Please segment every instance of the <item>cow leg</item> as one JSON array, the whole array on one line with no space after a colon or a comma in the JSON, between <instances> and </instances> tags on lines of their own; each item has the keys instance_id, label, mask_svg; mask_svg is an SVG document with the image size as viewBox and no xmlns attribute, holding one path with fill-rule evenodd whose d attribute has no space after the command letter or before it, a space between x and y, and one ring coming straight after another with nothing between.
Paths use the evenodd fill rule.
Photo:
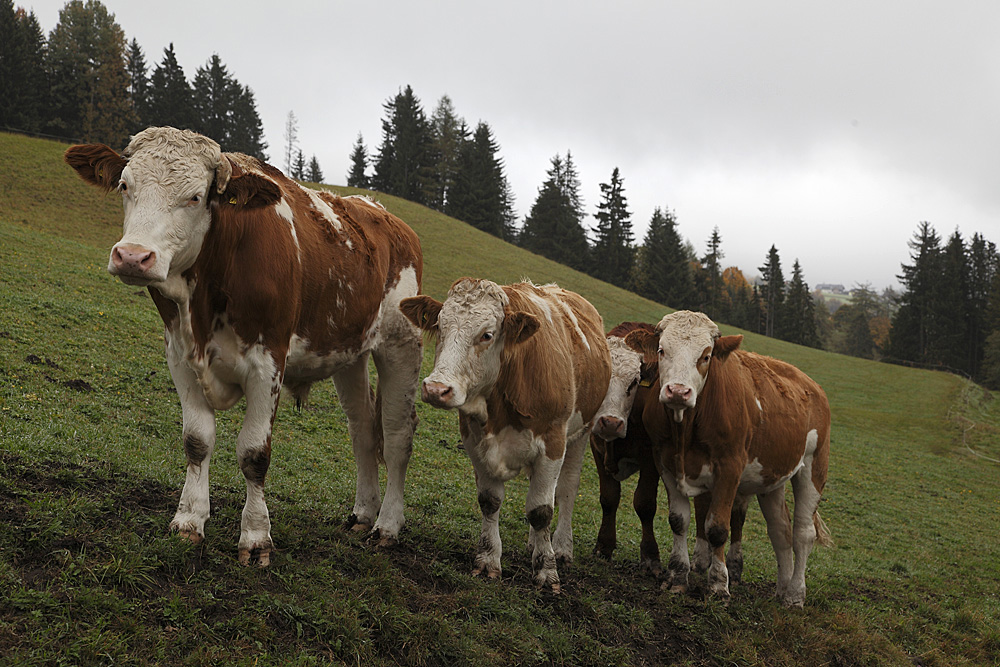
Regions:
<instances>
[{"instance_id":1,"label":"cow leg","mask_svg":"<svg viewBox=\"0 0 1000 667\"><path fill-rule=\"evenodd\" d=\"M818 508L821 495L812 482L810 466L805 466L792 479L794 499L793 549L795 559L794 568L789 585L781 600L786 605L792 607L802 607L805 601L806 591L805 572L808 559L817 538L814 516Z\"/></svg>"},{"instance_id":2,"label":"cow leg","mask_svg":"<svg viewBox=\"0 0 1000 667\"><path fill-rule=\"evenodd\" d=\"M499 515L504 495L504 485L503 481L490 477L477 470L476 478L479 504L483 516L481 534L475 558L475 566L472 572L473 576L484 575L491 579L499 578L501 574L502 543L499 530Z\"/></svg>"},{"instance_id":3,"label":"cow leg","mask_svg":"<svg viewBox=\"0 0 1000 667\"><path fill-rule=\"evenodd\" d=\"M730 522L730 546L726 558L726 563L730 581L734 583L742 582L743 561L742 544L742 533L750 498L751 497L737 494L732 507Z\"/></svg>"},{"instance_id":4,"label":"cow leg","mask_svg":"<svg viewBox=\"0 0 1000 667\"><path fill-rule=\"evenodd\" d=\"M573 537L572 518L575 501L578 493L584 455L590 429L582 427L568 438L564 459L558 469L555 490L555 503L559 510L557 524L552 537L552 546L559 565L566 565L573 562ZM529 502L528 507L534 507Z\"/></svg>"},{"instance_id":5,"label":"cow leg","mask_svg":"<svg viewBox=\"0 0 1000 667\"><path fill-rule=\"evenodd\" d=\"M791 523L785 497L785 485L764 494L758 495L758 501L763 515L767 524L767 532L775 554L777 565L777 582L776 593L779 599L784 599L787 593L792 576L793 568L792 532Z\"/></svg>"},{"instance_id":6,"label":"cow leg","mask_svg":"<svg viewBox=\"0 0 1000 667\"><path fill-rule=\"evenodd\" d=\"M246 481L247 491L246 502L242 513L241 532L238 546L240 563L249 564L252 552L258 550L258 564L262 567L269 565L273 545L270 533L270 520L264 497L264 482L270 463L272 430L279 400L285 353L276 350L269 352L262 350L253 370L249 373L244 386L246 397L246 411L243 424L237 439L237 458ZM273 358L281 359L280 366Z\"/></svg>"},{"instance_id":7,"label":"cow leg","mask_svg":"<svg viewBox=\"0 0 1000 667\"><path fill-rule=\"evenodd\" d=\"M711 503L711 493L703 493L693 498L694 505L696 528L696 539L694 553L694 568L696 572L702 573L708 570L711 564L712 552L705 533L705 522Z\"/></svg>"},{"instance_id":8,"label":"cow leg","mask_svg":"<svg viewBox=\"0 0 1000 667\"><path fill-rule=\"evenodd\" d=\"M563 462L559 459L553 460L543 454L536 460L531 469L528 490L526 496L526 515L530 527L528 544L531 551L532 566L534 583L539 587L550 587L554 593L558 593L560 589L556 557L549 528L554 512L555 491Z\"/></svg>"},{"instance_id":9,"label":"cow leg","mask_svg":"<svg viewBox=\"0 0 1000 667\"><path fill-rule=\"evenodd\" d=\"M673 536L673 542L671 554L668 564L668 578L665 584L671 592L682 593L687 591L690 562L687 543L687 534L691 512L691 503L689 497L681 492L672 473L664 470L661 475L669 496L669 523Z\"/></svg>"},{"instance_id":10,"label":"cow leg","mask_svg":"<svg viewBox=\"0 0 1000 667\"><path fill-rule=\"evenodd\" d=\"M605 454L603 448L608 446L596 436L592 435L590 439L592 452L598 474L600 503L602 511L602 519L594 549L595 553L610 560L617 545L616 530L616 520L621 494L621 483L612 476L605 466Z\"/></svg>"},{"instance_id":11,"label":"cow leg","mask_svg":"<svg viewBox=\"0 0 1000 667\"><path fill-rule=\"evenodd\" d=\"M726 562L725 545L729 538L731 519L741 470L736 472L730 467L720 464L716 466L715 483L712 493L712 498L705 522L705 532L712 554L711 563L707 572L707 582L710 593L725 598L729 598L729 575Z\"/></svg>"},{"instance_id":12,"label":"cow leg","mask_svg":"<svg viewBox=\"0 0 1000 667\"><path fill-rule=\"evenodd\" d=\"M375 424L375 428L381 428L383 435L383 457L386 463L387 479L385 495L372 535L383 547L395 542L404 523L404 489L406 472L412 451L412 443L417 420L414 405L422 355L420 338L415 332L406 343L395 346L386 346L376 351L373 356L378 374L378 392L381 403L381 424Z\"/></svg>"},{"instance_id":13,"label":"cow leg","mask_svg":"<svg viewBox=\"0 0 1000 667\"><path fill-rule=\"evenodd\" d=\"M338 396L347 418L357 472L355 501L352 513L347 520L347 525L355 530L369 530L374 526L381 507L381 499L378 470L378 442L375 436L375 408L371 393L368 372L368 353L361 355L351 364L335 373L333 377Z\"/></svg>"},{"instance_id":14,"label":"cow leg","mask_svg":"<svg viewBox=\"0 0 1000 667\"><path fill-rule=\"evenodd\" d=\"M658 545L653 528L653 521L655 516L659 479L651 459L647 459L640 465L639 477L633 497L633 507L640 521L642 529L642 536L640 544L640 568L658 576L662 570Z\"/></svg>"},{"instance_id":15,"label":"cow leg","mask_svg":"<svg viewBox=\"0 0 1000 667\"><path fill-rule=\"evenodd\" d=\"M197 544L205 538L204 525L210 514L209 472L211 457L214 449L216 432L215 413L208 403L193 371L182 359L178 359L171 353L172 349L168 343L167 350L168 366L181 402L183 423L182 435L187 462L186 477L177 510L170 525L171 530Z\"/></svg>"}]
</instances>

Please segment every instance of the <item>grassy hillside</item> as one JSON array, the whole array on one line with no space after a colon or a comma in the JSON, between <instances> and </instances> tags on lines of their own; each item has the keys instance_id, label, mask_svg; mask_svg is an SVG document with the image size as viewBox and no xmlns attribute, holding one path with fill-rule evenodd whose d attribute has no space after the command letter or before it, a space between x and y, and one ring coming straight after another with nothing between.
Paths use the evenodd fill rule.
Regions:
<instances>
[{"instance_id":1,"label":"grassy hillside","mask_svg":"<svg viewBox=\"0 0 1000 667\"><path fill-rule=\"evenodd\" d=\"M564 593L556 597L535 592L525 551L524 479L509 484L501 519L504 577L497 583L468 577L480 519L471 467L459 447L456 416L418 405L420 419L407 486L407 525L399 549L376 550L340 527L353 501L353 464L346 429L330 382L313 390L313 410L298 412L282 404L275 429L268 498L278 552L269 570L240 568L234 555L244 491L233 447L243 408L218 414L218 445L213 460L212 513L205 544L197 548L166 534L184 478L179 406L163 357L162 326L146 293L113 280L103 268L121 225L120 202L88 188L60 161L65 145L0 134L0 255L0 664L323 664L331 661L370 664L990 665L1000 663L1000 564L996 524L1000 511L1000 467L970 452L1000 459L1000 405L990 395L949 375L877 364L747 335L746 347L796 363L825 386L834 414L831 477L821 509L838 546L816 550L810 562L808 603L803 611L786 611L771 599L775 566L759 512L751 509L746 536L746 583L735 588L728 607L699 596L674 597L638 571L638 524L625 497L619 519L619 550L610 564L590 554L601 517L593 463L587 459L575 518L576 562L563 573ZM380 201L415 228L425 248L425 291L440 298L457 276L554 281L589 297L611 325L625 319L657 320L667 309L517 249L422 207L379 194ZM664 493L656 527L663 551L670 547Z\"/></svg>"}]
</instances>

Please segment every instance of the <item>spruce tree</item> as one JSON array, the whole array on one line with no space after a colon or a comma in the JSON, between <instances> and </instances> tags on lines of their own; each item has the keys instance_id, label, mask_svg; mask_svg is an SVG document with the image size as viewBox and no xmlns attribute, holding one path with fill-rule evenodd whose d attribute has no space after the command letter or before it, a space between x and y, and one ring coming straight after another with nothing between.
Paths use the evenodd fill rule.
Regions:
<instances>
[{"instance_id":1,"label":"spruce tree","mask_svg":"<svg viewBox=\"0 0 1000 667\"><path fill-rule=\"evenodd\" d=\"M589 273L600 279L620 287L626 287L632 275L632 269L635 259L634 239L631 226L631 214L628 210L623 183L619 170L616 166L613 170L610 183L600 183L601 199L597 206L596 218L599 224L591 230L595 233L595 242L592 251L592 260Z\"/></svg>"},{"instance_id":2,"label":"spruce tree","mask_svg":"<svg viewBox=\"0 0 1000 667\"><path fill-rule=\"evenodd\" d=\"M126 69L128 76L128 97L133 117L133 124L130 130L133 134L139 132L148 125L148 115L150 80L143 50L134 37L129 44L126 53Z\"/></svg>"},{"instance_id":3,"label":"spruce tree","mask_svg":"<svg viewBox=\"0 0 1000 667\"><path fill-rule=\"evenodd\" d=\"M292 168L290 173L291 177L299 181L306 180L306 162L302 151L299 149L293 162Z\"/></svg>"},{"instance_id":4,"label":"spruce tree","mask_svg":"<svg viewBox=\"0 0 1000 667\"><path fill-rule=\"evenodd\" d=\"M351 169L347 176L347 185L351 187L362 188L367 189L371 186L369 177L366 173L368 165L368 154L363 139L362 135L360 131L350 157L351 163Z\"/></svg>"},{"instance_id":5,"label":"spruce tree","mask_svg":"<svg viewBox=\"0 0 1000 667\"><path fill-rule=\"evenodd\" d=\"M431 198L432 184L433 150L431 129L419 100L408 85L404 90L383 105L387 116L382 121L383 136L376 160L372 180L373 187L383 192L423 204Z\"/></svg>"},{"instance_id":6,"label":"spruce tree","mask_svg":"<svg viewBox=\"0 0 1000 667\"><path fill-rule=\"evenodd\" d=\"M307 181L314 183L322 183L324 177L318 161L315 155L313 155L310 160L305 177Z\"/></svg>"},{"instance_id":7,"label":"spruce tree","mask_svg":"<svg viewBox=\"0 0 1000 667\"><path fill-rule=\"evenodd\" d=\"M986 240L981 234L975 233L968 245L968 279L969 325L967 350L968 354L967 364L973 377L979 377L987 337L990 331L988 320L991 289L1000 266L1000 256L994 243Z\"/></svg>"},{"instance_id":8,"label":"spruce tree","mask_svg":"<svg viewBox=\"0 0 1000 667\"><path fill-rule=\"evenodd\" d=\"M579 183L574 170L567 171L567 163L557 154L551 161L551 166L547 173L548 178L543 184L522 228L519 238L521 246L531 251L573 268L584 270L588 265L589 246L584 229L581 223L582 213L574 204L574 199L579 203Z\"/></svg>"},{"instance_id":9,"label":"spruce tree","mask_svg":"<svg viewBox=\"0 0 1000 667\"><path fill-rule=\"evenodd\" d=\"M783 334L780 336L783 340L811 347L819 347L819 338L816 330L815 307L813 297L805 280L797 258L793 264L793 270L785 298Z\"/></svg>"},{"instance_id":10,"label":"spruce tree","mask_svg":"<svg viewBox=\"0 0 1000 667\"><path fill-rule=\"evenodd\" d=\"M0 0L0 127L6 127L34 132L40 131L47 123L48 107L46 103L47 83L45 68L45 39L34 12L26 13L23 8L14 9L12 0Z\"/></svg>"},{"instance_id":11,"label":"spruce tree","mask_svg":"<svg viewBox=\"0 0 1000 667\"><path fill-rule=\"evenodd\" d=\"M458 176L462 149L469 137L469 133L464 120L457 116L452 101L448 95L442 95L433 113L431 119L433 167L432 165L428 205L436 210L445 211L449 201L449 194Z\"/></svg>"},{"instance_id":12,"label":"spruce tree","mask_svg":"<svg viewBox=\"0 0 1000 667\"><path fill-rule=\"evenodd\" d=\"M702 300L707 315L712 319L729 322L728 313L724 301L721 260L724 256L721 250L721 235L716 225L707 243L707 252L701 261L703 269L703 286L704 294Z\"/></svg>"},{"instance_id":13,"label":"spruce tree","mask_svg":"<svg viewBox=\"0 0 1000 667\"><path fill-rule=\"evenodd\" d=\"M764 318L764 334L770 337L781 337L783 329L783 314L785 295L785 284L777 248L773 244L770 249L764 265L758 268L762 275L761 298L761 306Z\"/></svg>"},{"instance_id":14,"label":"spruce tree","mask_svg":"<svg viewBox=\"0 0 1000 667\"><path fill-rule=\"evenodd\" d=\"M921 222L912 240L908 242L912 264L902 266L902 274L897 276L904 288L899 307L892 321L888 354L892 359L925 363L930 359L930 342L937 326L934 307L935 283L940 279L942 260L940 238L929 222Z\"/></svg>"},{"instance_id":15,"label":"spruce tree","mask_svg":"<svg viewBox=\"0 0 1000 667\"><path fill-rule=\"evenodd\" d=\"M267 144L264 140L264 134L263 125L257 109L254 93L249 86L244 86L234 79L232 91L233 100L232 123L227 133L226 142L223 146L224 150L240 152L250 155L264 161L269 160L266 152Z\"/></svg>"},{"instance_id":16,"label":"spruce tree","mask_svg":"<svg viewBox=\"0 0 1000 667\"><path fill-rule=\"evenodd\" d=\"M510 240L510 229L513 216L507 181L502 160L498 156L499 148L488 124L480 121L471 139L463 142L454 179L445 209L448 215L464 221L497 237Z\"/></svg>"},{"instance_id":17,"label":"spruce tree","mask_svg":"<svg viewBox=\"0 0 1000 667\"><path fill-rule=\"evenodd\" d=\"M195 122L194 129L199 132L215 140L226 150L235 150L232 146L232 136L235 132L233 116L239 91L236 83L217 54L213 54L206 65L198 68L193 81L193 90L192 105Z\"/></svg>"},{"instance_id":18,"label":"spruce tree","mask_svg":"<svg viewBox=\"0 0 1000 667\"><path fill-rule=\"evenodd\" d=\"M692 268L677 228L676 216L672 210L657 207L653 214L637 259L633 288L644 297L676 309L691 308L694 302L694 284Z\"/></svg>"},{"instance_id":19,"label":"spruce tree","mask_svg":"<svg viewBox=\"0 0 1000 667\"><path fill-rule=\"evenodd\" d=\"M150 79L149 102L149 125L170 126L182 129L194 129L194 119L192 90L186 79L183 69L177 60L172 42L165 48L162 61L155 67Z\"/></svg>"}]
</instances>

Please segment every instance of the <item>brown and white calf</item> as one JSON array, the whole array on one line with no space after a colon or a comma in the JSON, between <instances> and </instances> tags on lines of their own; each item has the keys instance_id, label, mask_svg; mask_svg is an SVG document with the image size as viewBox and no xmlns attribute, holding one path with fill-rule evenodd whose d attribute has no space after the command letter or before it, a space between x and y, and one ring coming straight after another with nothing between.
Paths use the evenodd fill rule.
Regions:
<instances>
[{"instance_id":1,"label":"brown and white calf","mask_svg":"<svg viewBox=\"0 0 1000 667\"><path fill-rule=\"evenodd\" d=\"M757 495L777 561L777 596L787 606L802 606L806 597L805 573L808 557L817 538L827 544L829 536L817 510L827 477L830 441L830 407L821 387L791 364L738 349L743 336L721 336L718 327L704 314L681 311L664 316L653 333L637 332L627 335L628 344L658 364L658 401L648 401L642 419L659 452L661 473L670 497L670 524L676 538L668 568L674 590L686 589L689 568L686 536L690 515L689 497L710 493L705 516L706 541L695 546L709 560L708 583L713 592L727 597L729 577L724 546L729 536L731 515L743 516L750 496ZM785 484L791 480L795 500L793 528L785 500ZM734 538L729 559L741 561L740 544Z\"/></svg>"},{"instance_id":2,"label":"brown and white calf","mask_svg":"<svg viewBox=\"0 0 1000 667\"><path fill-rule=\"evenodd\" d=\"M583 452L594 416L606 392L610 373L610 360L601 317L590 303L577 294L549 285L540 287L526 282L503 287L490 281L464 278L454 282L443 304L425 295L402 300L401 309L412 322L437 336L435 366L422 385L422 399L435 407L458 410L462 441L474 468L483 523L473 574L495 578L501 574L501 543L498 520L506 482L525 470L529 477L526 505L535 584L560 591L557 561L570 562L573 556L572 513L580 478ZM560 510L555 534L548 532L556 504Z\"/></svg>"},{"instance_id":3,"label":"brown and white calf","mask_svg":"<svg viewBox=\"0 0 1000 667\"><path fill-rule=\"evenodd\" d=\"M216 141L183 129L149 128L135 135L121 154L104 145L75 145L66 151L65 160L86 181L107 191L118 190L124 202L123 238L111 250L108 271L128 284L147 287L164 323L167 362L181 402L187 475L171 528L197 542L202 540L209 511L209 466L215 443L215 411L228 409L246 395L246 413L235 447L248 490L238 547L240 562L247 563L255 552L260 565L268 565L273 547L263 489L270 462L272 427L283 382L301 399L315 381L332 376L347 418L357 467L356 499L350 522L372 528L372 536L391 543L403 524L403 488L415 424L414 402L422 353L420 332L398 312L399 300L420 292L422 259L418 238L408 226L373 201L357 197L344 198L302 187L272 167L246 155L222 152ZM377 461L382 447L388 475L384 503L380 497ZM368 376L369 355L379 371L378 397L372 396Z\"/></svg>"},{"instance_id":4,"label":"brown and white calf","mask_svg":"<svg viewBox=\"0 0 1000 667\"><path fill-rule=\"evenodd\" d=\"M621 497L621 482L638 472L639 476L633 496L633 507L641 523L640 566L658 575L661 570L659 551L653 528L659 481L651 443L642 421L643 410L655 377L656 365L644 364L642 355L627 345L625 338L630 331L641 330L653 333L653 324L624 321L606 335L611 358L611 375L607 392L594 420L590 442L598 474L602 519L594 551L609 560L617 546L617 514Z\"/></svg>"}]
</instances>

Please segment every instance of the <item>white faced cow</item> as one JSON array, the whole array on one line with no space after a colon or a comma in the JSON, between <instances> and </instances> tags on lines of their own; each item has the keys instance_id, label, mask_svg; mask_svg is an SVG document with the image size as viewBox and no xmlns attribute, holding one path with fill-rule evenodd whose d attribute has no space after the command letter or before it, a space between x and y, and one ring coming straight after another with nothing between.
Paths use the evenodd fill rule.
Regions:
<instances>
[{"instance_id":1,"label":"white faced cow","mask_svg":"<svg viewBox=\"0 0 1000 667\"><path fill-rule=\"evenodd\" d=\"M399 300L419 293L422 269L419 241L412 230L378 204L360 197L343 198L301 187L274 168L244 154L222 153L216 141L186 130L150 128L134 136L121 155L105 145L79 145L66 150L65 160L88 183L121 193L124 205L124 234L111 252L108 270L127 284L146 286L164 322L167 362L182 405L187 477L171 528L199 543L209 514L209 465L215 442L215 411L228 409L246 395L246 415L237 440L237 456L248 486L239 541L239 560L247 564L255 552L260 566L269 564L273 542L262 488L270 461L272 428L282 382L303 399L312 383L332 375L349 423L357 469L356 499L349 523L372 529L372 536L392 543L403 525L403 488L415 424L414 402L421 358L420 332L398 313ZM378 458L383 444L388 480L383 503L378 480ZM378 396L373 398L368 379L368 355L373 356L379 375Z\"/></svg>"},{"instance_id":2,"label":"white faced cow","mask_svg":"<svg viewBox=\"0 0 1000 667\"><path fill-rule=\"evenodd\" d=\"M654 333L635 332L626 337L630 345L658 363L658 401L648 401L642 418L659 452L661 473L670 497L670 524L675 534L674 547L668 567L674 590L686 589L689 566L686 537L690 514L689 497L710 493L705 522L706 542L696 545L710 560L708 580L712 592L727 597L729 577L724 547L729 536L731 513L743 517L749 496L757 495L777 560L777 596L788 606L802 606L806 597L805 572L808 557L817 538L824 544L830 540L817 510L827 477L830 441L830 410L824 391L800 370L784 362L738 349L743 336L721 336L717 326L705 314L682 311L664 316ZM791 479L795 500L793 529L785 500L785 484ZM729 559L743 561L734 538Z\"/></svg>"},{"instance_id":3,"label":"white faced cow","mask_svg":"<svg viewBox=\"0 0 1000 667\"><path fill-rule=\"evenodd\" d=\"M401 309L411 321L438 336L434 370L423 382L422 399L436 407L458 410L462 440L475 471L483 524L473 574L497 578L501 572L501 544L498 521L505 483L524 469L530 477L526 508L535 584L560 592L557 562L573 560L572 512L580 478L583 452L593 417L606 392L609 378L609 354L600 315L584 298L553 285L539 287L526 282L502 287L494 282L464 278L454 283L444 304L424 295L402 300ZM555 503L559 506L559 519L553 537L548 531Z\"/></svg>"}]
</instances>

